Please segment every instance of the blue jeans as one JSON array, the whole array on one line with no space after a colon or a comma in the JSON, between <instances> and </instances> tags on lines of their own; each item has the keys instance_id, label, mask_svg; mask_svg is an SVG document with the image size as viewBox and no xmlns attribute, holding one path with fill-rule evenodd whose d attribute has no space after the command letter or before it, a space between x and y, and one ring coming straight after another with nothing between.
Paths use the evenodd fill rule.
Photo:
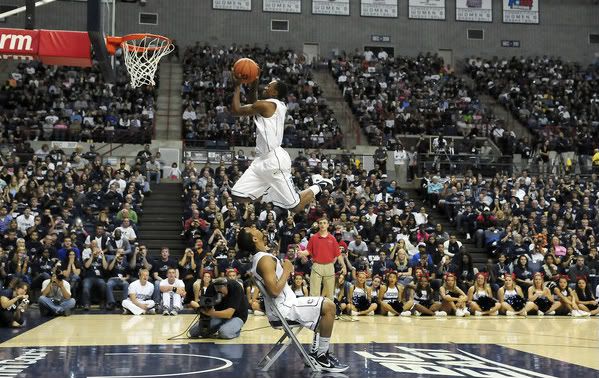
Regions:
<instances>
[{"instance_id":1,"label":"blue jeans","mask_svg":"<svg viewBox=\"0 0 599 378\"><path fill-rule=\"evenodd\" d=\"M124 294L122 299L126 299L128 296L128 291L129 283L117 277L112 277L107 280L106 300L108 304L113 304L115 303L113 291L114 288L118 288L122 290Z\"/></svg>"},{"instance_id":2,"label":"blue jeans","mask_svg":"<svg viewBox=\"0 0 599 378\"><path fill-rule=\"evenodd\" d=\"M240 318L234 317L235 318L228 319L212 318L210 321L210 328L214 329L218 328L218 338L225 339L231 339L239 337L241 329L244 323ZM190 328L189 334L193 337L199 337L199 322Z\"/></svg>"},{"instance_id":3,"label":"blue jeans","mask_svg":"<svg viewBox=\"0 0 599 378\"><path fill-rule=\"evenodd\" d=\"M95 287L103 298L106 292L106 282L102 278L98 277L87 277L83 279L82 290L82 304L89 307L91 299L91 289Z\"/></svg>"},{"instance_id":4,"label":"blue jeans","mask_svg":"<svg viewBox=\"0 0 599 378\"><path fill-rule=\"evenodd\" d=\"M43 308L47 310L53 315L59 315L64 314L65 310L69 310L75 307L76 302L75 299L71 298L70 299L61 301L59 305L54 303L51 298L44 296L40 296L38 302L40 309L41 313Z\"/></svg>"}]
</instances>

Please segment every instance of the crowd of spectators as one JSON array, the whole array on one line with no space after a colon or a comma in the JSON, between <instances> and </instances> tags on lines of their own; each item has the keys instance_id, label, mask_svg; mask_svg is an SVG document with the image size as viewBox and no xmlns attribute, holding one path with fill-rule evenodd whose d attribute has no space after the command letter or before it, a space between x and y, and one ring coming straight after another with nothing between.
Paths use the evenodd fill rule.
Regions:
<instances>
[{"instance_id":1,"label":"crowd of spectators","mask_svg":"<svg viewBox=\"0 0 599 378\"><path fill-rule=\"evenodd\" d=\"M499 123L490 112L482 106L475 94L453 70L449 65L445 65L442 58L434 54L420 54L416 57L390 56L383 50L376 54L369 50L362 52L356 52L334 58L330 63L330 68L344 96L369 140L370 144L377 145L386 144L398 134L435 134L442 133L447 136L460 135L464 136L472 134L486 137Z\"/></svg>"},{"instance_id":2,"label":"crowd of spectators","mask_svg":"<svg viewBox=\"0 0 599 378\"><path fill-rule=\"evenodd\" d=\"M222 141L221 147L232 145L248 146L255 140L253 122L249 117L234 118L229 111L232 95L232 67L236 60L243 57L251 58L262 68L260 83L264 85L274 79L284 80L290 88L287 103L288 107L283 146L288 147L310 147L325 146L329 148L339 147L341 142L340 127L322 94L322 90L313 78L310 64L306 62L304 56L291 50L272 50L267 47L263 48L244 46L218 47L197 43L185 50L182 58L184 81L182 86L183 106L182 112L184 138L194 144L200 144L206 141ZM242 92L242 104L245 97Z\"/></svg>"},{"instance_id":3,"label":"crowd of spectators","mask_svg":"<svg viewBox=\"0 0 599 378\"><path fill-rule=\"evenodd\" d=\"M51 140L70 141L80 141L142 143L150 142L155 110L156 92L153 87L145 86L134 89L128 84L129 80L123 65L119 63L116 67L117 79L116 83L108 83L104 81L98 67L84 68L56 66L47 66L35 61L18 64L17 69L12 72L0 90L0 134L5 143L16 144L33 140L47 141Z\"/></svg>"},{"instance_id":4,"label":"crowd of spectators","mask_svg":"<svg viewBox=\"0 0 599 378\"><path fill-rule=\"evenodd\" d=\"M185 286L193 288L195 297L199 297L211 278L224 275L245 285L250 305L255 315L263 314L259 291L250 283L249 261L236 259L236 236L241 227L255 227L263 231L270 254L281 260L288 259L294 263L295 272L291 284L297 295L306 295L313 261L302 252L306 249L311 236L319 232L318 220L325 216L330 222L330 232L336 238L344 264L336 263L335 299L339 315L370 315L376 312L390 316L434 315L439 316L496 315L499 311L508 315L553 314L584 316L597 313L593 293L555 286L546 286L551 291L548 309L538 292L529 292L521 277L527 274L532 282L535 271L518 269L513 252L502 254L494 249L489 251L509 258L476 267L462 242L464 234L448 234L441 224L431 224L427 208L420 205L377 168L368 172L344 155L328 160L326 169L320 165L310 165L310 159L302 154L294 160L292 169L296 187L305 187L311 174L318 173L334 179L337 188L320 196L302 213L291 214L268 203L238 204L231 199L230 189L250 162L247 158L235 159L230 166L222 165L213 170L208 164L198 169L189 161L182 171L186 203L183 237L188 241L190 259L179 263L185 271ZM516 188L512 192L526 200L524 210L513 210L513 219L519 219L517 214L530 214L533 192L559 197L564 207L553 205L555 228L545 230L565 237L567 231L559 223L566 219L573 217L565 196L571 195L584 202L582 195L566 190L565 183L546 183L547 188L557 185L555 189L544 191L536 178L514 178ZM488 245L486 222L490 224L490 211L485 208L494 205L493 190L487 190L480 197L475 177L459 190L468 190L468 199L485 201L483 205L472 203L472 217L460 212L463 228L473 225L470 234ZM443 180L429 177L424 189L432 208L458 211L445 194ZM578 284L578 275L572 263L577 258L571 256L558 261L556 276L545 278L547 285L566 271L576 278L567 277L566 283ZM582 203L578 211L581 225L588 225L586 210L589 206ZM582 256L589 255L589 264L596 264L596 250L589 247L588 252L580 250ZM480 185L501 189L498 177ZM584 187L575 186L590 195L593 183L586 182ZM595 238L590 236L579 240L581 246L589 243ZM533 249L520 252L536 256ZM537 287L545 294L545 282ZM522 228L529 231L532 225L523 224ZM497 207L503 206L502 199L497 199ZM531 187L529 195L520 193ZM516 272L515 286L511 275ZM473 212L480 207L481 213Z\"/></svg>"},{"instance_id":5,"label":"crowd of spectators","mask_svg":"<svg viewBox=\"0 0 599 378\"><path fill-rule=\"evenodd\" d=\"M599 283L597 276L599 265L596 236L599 229L597 186L597 175L593 174L586 178L578 176L530 176L526 170L521 173L508 176L499 174L494 177L485 179L480 175L476 177L467 175L462 179L453 176L445 178L427 175L422 181L422 189L431 205L440 209L457 228L459 237L474 238L477 247L485 248L490 258L484 269L488 272L491 285L496 289L504 283L504 274L513 274L516 283L525 293L533 284L536 273L540 273L547 286L553 290L562 279L574 289L580 285L588 285L594 289ZM475 275L471 272L463 277L471 278Z\"/></svg>"},{"instance_id":6,"label":"crowd of spectators","mask_svg":"<svg viewBox=\"0 0 599 378\"><path fill-rule=\"evenodd\" d=\"M1 323L6 326L18 326L22 323L21 310L25 311L27 303L38 298L40 311L43 315L68 315L77 304L87 311L93 302L103 304L110 311L116 306L115 289L120 289L126 299L129 283L138 277L140 269L150 269L156 282L169 279L168 272L161 260L169 254L168 248L162 251L160 259L154 260L136 232L143 218L143 200L151 191L150 181L152 169L160 158L147 144L132 162L122 158L116 166L103 162L93 145L84 154L79 147L69 154L56 147L52 149L44 145L20 163L11 157L2 160L0 171L0 236L0 279L5 289L0 296L6 297L11 303L2 301Z\"/></svg>"},{"instance_id":7,"label":"crowd of spectators","mask_svg":"<svg viewBox=\"0 0 599 378\"><path fill-rule=\"evenodd\" d=\"M536 140L525 140L520 143L505 141L505 146L522 155L527 163L538 163L539 171L558 173L575 170L579 172L588 173L591 168L591 159L597 147L599 118L599 68L595 65L584 66L557 58L544 56L532 58L521 57L484 59L480 58L472 58L467 61L467 69L481 91L487 92L504 106L524 125L532 132Z\"/></svg>"}]
</instances>

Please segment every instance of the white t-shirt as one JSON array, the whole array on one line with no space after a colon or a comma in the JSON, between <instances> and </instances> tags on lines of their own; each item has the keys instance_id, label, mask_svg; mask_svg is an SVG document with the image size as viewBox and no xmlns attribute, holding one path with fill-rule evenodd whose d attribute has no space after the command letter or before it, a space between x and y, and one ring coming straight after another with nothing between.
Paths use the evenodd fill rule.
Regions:
<instances>
[{"instance_id":1,"label":"white t-shirt","mask_svg":"<svg viewBox=\"0 0 599 378\"><path fill-rule=\"evenodd\" d=\"M138 300L146 300L151 299L154 291L154 285L147 281L145 285L141 285L140 280L137 280L129 285L128 292L129 295L134 294Z\"/></svg>"},{"instance_id":2,"label":"white t-shirt","mask_svg":"<svg viewBox=\"0 0 599 378\"><path fill-rule=\"evenodd\" d=\"M49 294L46 296L49 298L62 300L64 297L62 294L62 292L58 286L56 286L51 289ZM63 284L66 291L71 295L71 291L69 282L65 280L63 280ZM51 279L47 279L43 281L42 286L42 292L44 291L51 282Z\"/></svg>"},{"instance_id":3,"label":"white t-shirt","mask_svg":"<svg viewBox=\"0 0 599 378\"><path fill-rule=\"evenodd\" d=\"M184 288L185 286L185 285L182 280L178 279L175 279L175 282L172 284L168 282L168 279L165 279L161 281L159 286L161 287L168 286L174 286L178 288Z\"/></svg>"}]
</instances>

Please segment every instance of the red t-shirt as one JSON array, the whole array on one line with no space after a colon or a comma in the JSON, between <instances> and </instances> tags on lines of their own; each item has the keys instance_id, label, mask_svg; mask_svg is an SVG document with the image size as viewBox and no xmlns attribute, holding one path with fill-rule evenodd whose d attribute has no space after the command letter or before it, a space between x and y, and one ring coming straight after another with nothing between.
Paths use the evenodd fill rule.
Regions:
<instances>
[{"instance_id":1,"label":"red t-shirt","mask_svg":"<svg viewBox=\"0 0 599 378\"><path fill-rule=\"evenodd\" d=\"M309 240L307 248L315 263L326 264L334 263L337 257L340 256L339 244L333 235L330 233L323 237L319 233L315 233Z\"/></svg>"}]
</instances>

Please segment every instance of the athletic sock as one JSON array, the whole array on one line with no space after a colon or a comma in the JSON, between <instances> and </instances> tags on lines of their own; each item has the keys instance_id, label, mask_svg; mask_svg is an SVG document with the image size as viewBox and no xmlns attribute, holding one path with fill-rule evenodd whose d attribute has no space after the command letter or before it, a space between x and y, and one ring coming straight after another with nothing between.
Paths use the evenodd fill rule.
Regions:
<instances>
[{"instance_id":1,"label":"athletic sock","mask_svg":"<svg viewBox=\"0 0 599 378\"><path fill-rule=\"evenodd\" d=\"M318 354L317 352L318 356L319 356L323 355L327 353L329 349L330 338L320 337L319 339Z\"/></svg>"},{"instance_id":2,"label":"athletic sock","mask_svg":"<svg viewBox=\"0 0 599 378\"><path fill-rule=\"evenodd\" d=\"M314 193L315 196L319 194L321 191L321 189L319 185L312 185L308 188Z\"/></svg>"},{"instance_id":3,"label":"athletic sock","mask_svg":"<svg viewBox=\"0 0 599 378\"><path fill-rule=\"evenodd\" d=\"M312 345L311 343L310 353L314 354L317 353L319 344L320 334L316 332L315 331Z\"/></svg>"}]
</instances>

